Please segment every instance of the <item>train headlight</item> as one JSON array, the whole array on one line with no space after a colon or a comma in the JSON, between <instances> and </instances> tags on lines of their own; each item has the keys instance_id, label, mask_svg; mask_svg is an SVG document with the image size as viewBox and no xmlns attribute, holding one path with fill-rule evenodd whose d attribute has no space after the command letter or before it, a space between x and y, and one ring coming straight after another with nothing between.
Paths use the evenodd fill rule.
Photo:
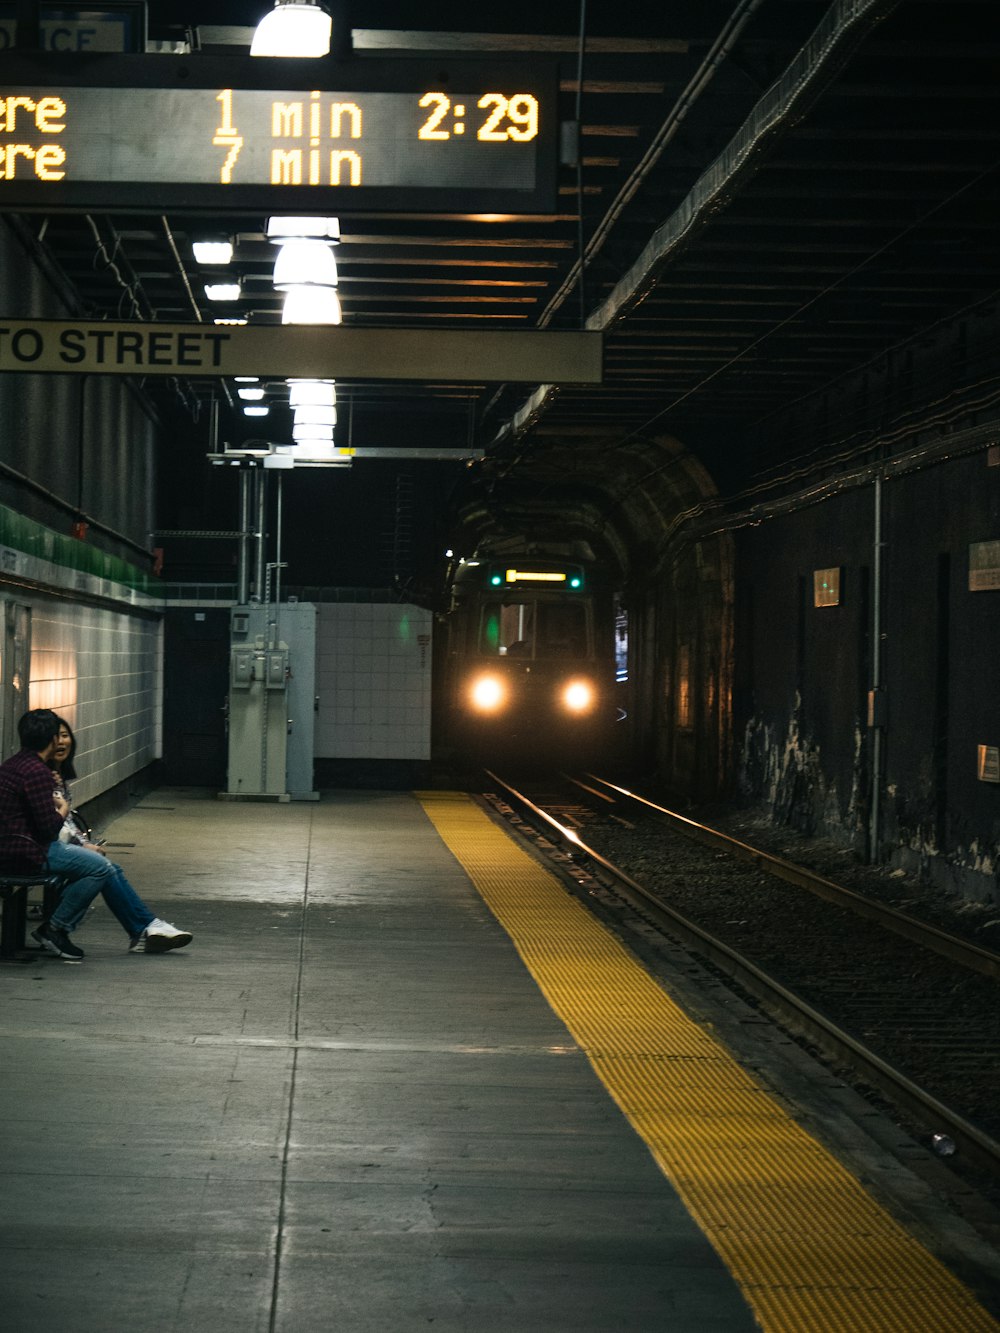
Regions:
<instances>
[{"instance_id":1,"label":"train headlight","mask_svg":"<svg viewBox=\"0 0 1000 1333\"><path fill-rule=\"evenodd\" d=\"M576 680L569 683L563 688L561 696L563 705L569 712L579 715L589 712L593 708L595 701L595 690L589 682L584 680Z\"/></svg>"},{"instance_id":2,"label":"train headlight","mask_svg":"<svg viewBox=\"0 0 1000 1333\"><path fill-rule=\"evenodd\" d=\"M473 683L470 692L470 700L475 710L482 713L490 713L498 711L503 705L506 699L506 690L503 682L499 677L486 675L479 678Z\"/></svg>"}]
</instances>

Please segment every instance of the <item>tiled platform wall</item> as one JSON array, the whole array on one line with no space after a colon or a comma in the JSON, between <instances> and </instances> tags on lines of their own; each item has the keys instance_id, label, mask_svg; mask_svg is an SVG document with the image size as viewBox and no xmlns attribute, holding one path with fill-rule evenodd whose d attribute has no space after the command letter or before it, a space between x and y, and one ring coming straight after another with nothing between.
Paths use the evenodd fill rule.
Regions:
<instances>
[{"instance_id":1,"label":"tiled platform wall","mask_svg":"<svg viewBox=\"0 0 1000 1333\"><path fill-rule=\"evenodd\" d=\"M317 605L316 688L319 700L315 736L316 758L393 759L427 760L430 755L432 613L409 604L377 603L322 603Z\"/></svg>"},{"instance_id":2,"label":"tiled platform wall","mask_svg":"<svg viewBox=\"0 0 1000 1333\"><path fill-rule=\"evenodd\" d=\"M49 707L67 718L78 740L76 765L79 776L73 785L74 802L80 804L117 784L160 756L162 747L162 629L159 620L68 602L58 603L45 599L32 605L29 707Z\"/></svg>"}]
</instances>

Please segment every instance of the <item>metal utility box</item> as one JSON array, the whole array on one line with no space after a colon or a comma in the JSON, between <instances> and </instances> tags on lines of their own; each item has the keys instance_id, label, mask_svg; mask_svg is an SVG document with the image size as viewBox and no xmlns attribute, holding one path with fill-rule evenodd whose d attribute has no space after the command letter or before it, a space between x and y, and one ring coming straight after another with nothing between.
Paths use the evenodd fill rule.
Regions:
<instances>
[{"instance_id":1,"label":"metal utility box","mask_svg":"<svg viewBox=\"0 0 1000 1333\"><path fill-rule=\"evenodd\" d=\"M255 604L233 608L231 622L228 758L227 791L221 795L233 798L292 800L319 799L313 788L313 746L315 695L315 606L305 603L291 603L267 607Z\"/></svg>"}]
</instances>

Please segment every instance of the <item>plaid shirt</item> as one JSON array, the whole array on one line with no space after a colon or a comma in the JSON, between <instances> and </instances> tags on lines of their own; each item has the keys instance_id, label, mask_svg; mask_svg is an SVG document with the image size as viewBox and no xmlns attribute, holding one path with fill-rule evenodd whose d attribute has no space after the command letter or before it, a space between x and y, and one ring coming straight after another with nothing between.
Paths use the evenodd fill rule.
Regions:
<instances>
[{"instance_id":1,"label":"plaid shirt","mask_svg":"<svg viewBox=\"0 0 1000 1333\"><path fill-rule=\"evenodd\" d=\"M54 774L33 750L24 749L0 765L0 872L39 871L44 867L50 843L58 837L63 821L54 804Z\"/></svg>"}]
</instances>

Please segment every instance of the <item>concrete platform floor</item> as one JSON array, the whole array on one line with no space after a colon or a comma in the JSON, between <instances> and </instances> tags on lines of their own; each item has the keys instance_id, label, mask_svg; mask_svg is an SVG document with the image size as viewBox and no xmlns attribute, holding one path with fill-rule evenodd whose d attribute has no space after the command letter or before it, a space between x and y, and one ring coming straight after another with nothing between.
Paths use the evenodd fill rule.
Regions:
<instances>
[{"instance_id":1,"label":"concrete platform floor","mask_svg":"<svg viewBox=\"0 0 1000 1333\"><path fill-rule=\"evenodd\" d=\"M599 1330L741 1333L755 1325L736 1287L527 974L509 942L411 796L401 793L333 792L317 804L232 804L194 790L159 790L106 829L110 851L155 912L196 934L190 948L157 957L129 955L124 934L102 904L75 937L88 954L81 965L44 957L0 967L0 1327L7 1333L320 1333L434 1329L552 1333Z\"/></svg>"}]
</instances>

